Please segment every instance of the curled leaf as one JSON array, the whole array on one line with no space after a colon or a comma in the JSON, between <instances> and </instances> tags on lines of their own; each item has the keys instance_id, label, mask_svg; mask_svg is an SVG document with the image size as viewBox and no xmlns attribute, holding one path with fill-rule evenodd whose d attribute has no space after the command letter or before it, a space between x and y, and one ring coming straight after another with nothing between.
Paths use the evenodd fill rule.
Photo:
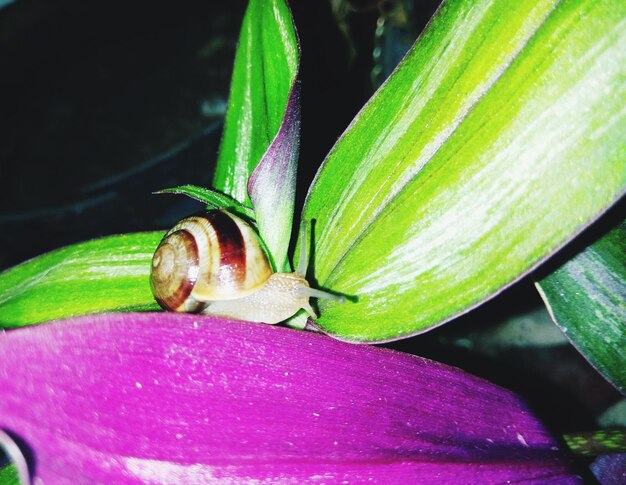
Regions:
<instances>
[{"instance_id":1,"label":"curled leaf","mask_svg":"<svg viewBox=\"0 0 626 485\"><path fill-rule=\"evenodd\" d=\"M299 87L295 83L290 93L283 122L275 138L249 179L248 190L256 213L259 231L275 262L278 270L290 271L290 265L287 254L290 241L294 207L300 122Z\"/></svg>"},{"instance_id":2,"label":"curled leaf","mask_svg":"<svg viewBox=\"0 0 626 485\"><path fill-rule=\"evenodd\" d=\"M88 316L0 334L0 426L22 438L34 456L34 476L47 483L71 482L136 483L204 483L208 481L300 483L318 481L330 483L375 481L389 483L483 483L531 480L576 483L576 479L553 439L517 395L454 368L409 355L373 347L347 345L324 336L281 328L191 315L143 313Z\"/></svg>"},{"instance_id":3,"label":"curled leaf","mask_svg":"<svg viewBox=\"0 0 626 485\"><path fill-rule=\"evenodd\" d=\"M287 254L291 235L295 190L300 124L299 89L296 80L299 63L299 47L295 29L289 8L284 0L250 0L243 22L234 67L229 103L222 142L214 178L214 187L248 206L252 204L260 233L278 270L289 269Z\"/></svg>"}]
</instances>

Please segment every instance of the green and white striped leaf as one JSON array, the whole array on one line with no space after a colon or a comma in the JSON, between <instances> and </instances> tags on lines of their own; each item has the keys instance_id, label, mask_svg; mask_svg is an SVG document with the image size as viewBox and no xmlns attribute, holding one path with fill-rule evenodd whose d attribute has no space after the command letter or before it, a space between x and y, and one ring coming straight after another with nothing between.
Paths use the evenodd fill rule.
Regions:
<instances>
[{"instance_id":1,"label":"green and white striped leaf","mask_svg":"<svg viewBox=\"0 0 626 485\"><path fill-rule=\"evenodd\" d=\"M25 326L49 320L90 313L129 310L155 310L159 308L151 293L149 279L151 259L155 249L163 236L163 232L147 232L101 238L70 246L42 255L10 269L0 274L0 328Z\"/></svg>"},{"instance_id":2,"label":"green and white striped leaf","mask_svg":"<svg viewBox=\"0 0 626 485\"><path fill-rule=\"evenodd\" d=\"M292 228L299 136L299 100L296 80L299 64L299 44L289 8L284 0L250 0L243 22L236 55L224 131L212 187L254 209L259 231L271 254L271 258L279 269L288 266L287 254Z\"/></svg>"},{"instance_id":3,"label":"green and white striped leaf","mask_svg":"<svg viewBox=\"0 0 626 485\"><path fill-rule=\"evenodd\" d=\"M280 130L295 132L295 143L286 143L274 148L273 154L296 161L297 151L298 106L292 95L299 61L299 47L289 8L283 0L251 0L243 24L234 69L230 99L214 184L220 192L191 185L166 189L161 192L184 194L213 206L228 208L258 222L260 232L278 265L285 266L293 213L293 185L295 181L295 164L274 168L272 156L264 158ZM152 254L162 236L161 232L110 237L75 245L41 256L0 274L0 327L22 326L68 316L109 311L157 309L149 285L149 273ZM272 180L274 185L266 188L260 183L256 185L256 198L272 210L252 212L247 186L249 177L262 158L266 159L263 180ZM281 199L281 207L263 200L265 194L274 201L277 191L282 190L275 184L284 184L292 200ZM293 99L292 119L296 115L295 124L285 125L284 121L288 99ZM267 227L275 228L275 233L265 234Z\"/></svg>"},{"instance_id":4,"label":"green and white striped leaf","mask_svg":"<svg viewBox=\"0 0 626 485\"><path fill-rule=\"evenodd\" d=\"M626 395L626 222L622 222L618 227L568 261L556 270L536 283L538 289L554 321L577 348L602 375Z\"/></svg>"},{"instance_id":5,"label":"green and white striped leaf","mask_svg":"<svg viewBox=\"0 0 626 485\"><path fill-rule=\"evenodd\" d=\"M309 192L302 219L315 221L314 276L319 286L357 298L355 303L319 302L321 317L317 323L333 336L350 341L387 341L423 332L473 308L523 276L570 240L624 193L626 181L626 2L619 0L509 1L505 0L447 1L394 73L359 114L326 159Z\"/></svg>"},{"instance_id":6,"label":"green and white striped leaf","mask_svg":"<svg viewBox=\"0 0 626 485\"><path fill-rule=\"evenodd\" d=\"M262 157L277 133L283 120L289 94L297 73L299 61L298 43L290 11L284 0L250 0L242 25L234 66L224 131L213 182L214 188L233 197L243 203L250 205L247 189L248 178Z\"/></svg>"}]
</instances>

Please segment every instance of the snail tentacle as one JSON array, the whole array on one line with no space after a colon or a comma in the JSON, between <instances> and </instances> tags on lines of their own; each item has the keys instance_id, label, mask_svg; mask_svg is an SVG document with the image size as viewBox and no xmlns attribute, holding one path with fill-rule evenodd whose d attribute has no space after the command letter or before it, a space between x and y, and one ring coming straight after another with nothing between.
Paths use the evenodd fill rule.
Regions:
<instances>
[{"instance_id":1,"label":"snail tentacle","mask_svg":"<svg viewBox=\"0 0 626 485\"><path fill-rule=\"evenodd\" d=\"M307 225L302 225L300 256L297 271L292 273L273 273L257 232L242 219L224 210L209 210L183 219L167 232L157 248L153 257L151 272L151 287L156 300L165 310L204 313L237 319L274 324L286 320L302 309L315 318L315 314L309 302L311 297L343 301L342 298L320 290L310 288L306 278L308 262Z\"/></svg>"}]
</instances>

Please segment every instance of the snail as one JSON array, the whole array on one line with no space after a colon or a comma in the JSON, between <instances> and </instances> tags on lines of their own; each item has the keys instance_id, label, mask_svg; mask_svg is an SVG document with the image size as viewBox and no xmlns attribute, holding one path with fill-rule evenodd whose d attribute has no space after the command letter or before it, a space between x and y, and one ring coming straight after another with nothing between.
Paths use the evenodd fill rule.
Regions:
<instances>
[{"instance_id":1,"label":"snail","mask_svg":"<svg viewBox=\"0 0 626 485\"><path fill-rule=\"evenodd\" d=\"M166 233L153 255L150 278L152 291L161 308L173 311L209 314L243 320L273 324L286 320L302 309L315 318L315 314L309 302L311 297L332 299L343 302L343 298L310 287L305 277L307 261L305 236L302 240L299 268L293 273L280 272L274 273L256 231L244 220L224 210L206 210L182 220Z\"/></svg>"}]
</instances>

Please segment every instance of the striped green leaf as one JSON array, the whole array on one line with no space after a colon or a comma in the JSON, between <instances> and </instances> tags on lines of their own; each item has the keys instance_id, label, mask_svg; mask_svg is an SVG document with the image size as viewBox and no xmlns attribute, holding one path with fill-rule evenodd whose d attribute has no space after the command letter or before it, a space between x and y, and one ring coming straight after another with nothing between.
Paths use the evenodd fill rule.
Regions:
<instances>
[{"instance_id":1,"label":"striped green leaf","mask_svg":"<svg viewBox=\"0 0 626 485\"><path fill-rule=\"evenodd\" d=\"M226 195L211 189L192 185L186 185L164 189L155 193L160 194L181 194L204 203L210 208L223 209L227 209L237 214L242 215L250 219L254 220L254 211L236 200Z\"/></svg>"},{"instance_id":2,"label":"striped green leaf","mask_svg":"<svg viewBox=\"0 0 626 485\"><path fill-rule=\"evenodd\" d=\"M284 0L250 0L243 22L236 55L223 137L213 183L214 188L253 208L260 233L271 254L271 259L280 269L289 267L287 255L292 229L300 123L299 97L296 79L299 63L299 46L290 11Z\"/></svg>"},{"instance_id":3,"label":"striped green leaf","mask_svg":"<svg viewBox=\"0 0 626 485\"><path fill-rule=\"evenodd\" d=\"M281 267L287 266L287 250L291 233L299 121L298 97L294 89L299 60L299 47L289 8L283 0L251 0L244 19L235 62L225 128L213 185L221 192L194 186L183 186L161 191L183 194L217 207L232 207L237 212L257 221L260 232L274 261ZM0 274L0 327L9 327L26 325L68 316L109 311L157 309L149 285L150 259L163 233L156 232L105 238L69 247L39 257ZM254 189L255 203L262 210L252 211L248 191L248 179L257 165L264 165Z\"/></svg>"},{"instance_id":4,"label":"striped green leaf","mask_svg":"<svg viewBox=\"0 0 626 485\"><path fill-rule=\"evenodd\" d=\"M0 327L17 327L54 319L90 313L127 310L155 310L159 308L152 295L149 282L150 264L154 250L163 236L163 232L148 232L106 237L70 246L37 257L0 274Z\"/></svg>"},{"instance_id":5,"label":"striped green leaf","mask_svg":"<svg viewBox=\"0 0 626 485\"><path fill-rule=\"evenodd\" d=\"M284 0L250 0L242 25L233 71L230 94L223 136L212 187L250 206L247 188L248 179L276 135L282 123L289 94L297 73L299 58L297 39L290 12Z\"/></svg>"},{"instance_id":6,"label":"striped green leaf","mask_svg":"<svg viewBox=\"0 0 626 485\"><path fill-rule=\"evenodd\" d=\"M594 367L622 392L626 394L626 221L551 273L537 282L537 287L548 308L553 320Z\"/></svg>"},{"instance_id":7,"label":"striped green leaf","mask_svg":"<svg viewBox=\"0 0 626 485\"><path fill-rule=\"evenodd\" d=\"M475 307L527 273L571 239L616 200L626 188L626 3L621 0L567 0L559 1L455 0L445 3L396 71L362 110L325 160L307 197L303 220L315 220L314 273L319 286L356 297L354 303L319 302L321 327L337 337L352 341L387 341L423 332Z\"/></svg>"}]
</instances>

